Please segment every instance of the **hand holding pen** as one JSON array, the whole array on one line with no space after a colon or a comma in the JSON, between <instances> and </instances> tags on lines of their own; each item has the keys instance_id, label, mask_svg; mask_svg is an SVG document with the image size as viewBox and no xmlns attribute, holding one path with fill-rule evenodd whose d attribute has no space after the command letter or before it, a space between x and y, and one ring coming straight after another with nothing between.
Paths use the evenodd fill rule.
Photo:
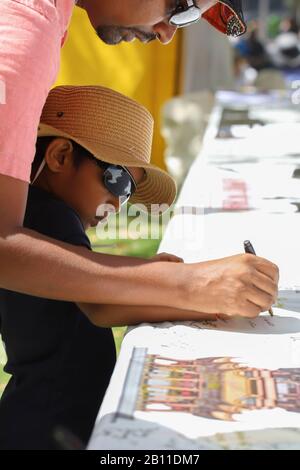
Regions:
<instances>
[{"instance_id":1,"label":"hand holding pen","mask_svg":"<svg viewBox=\"0 0 300 470\"><path fill-rule=\"evenodd\" d=\"M244 243L245 254L246 253L251 254L256 256L256 253L253 247L253 246L249 240L246 240ZM274 317L274 313L271 307L268 312L269 312L270 316Z\"/></svg>"}]
</instances>

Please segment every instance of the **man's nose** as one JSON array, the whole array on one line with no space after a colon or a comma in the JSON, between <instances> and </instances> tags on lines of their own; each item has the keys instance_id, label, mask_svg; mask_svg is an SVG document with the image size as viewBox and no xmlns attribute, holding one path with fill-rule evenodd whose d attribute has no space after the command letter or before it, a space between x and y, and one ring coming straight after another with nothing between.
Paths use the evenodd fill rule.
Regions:
<instances>
[{"instance_id":1,"label":"man's nose","mask_svg":"<svg viewBox=\"0 0 300 470\"><path fill-rule=\"evenodd\" d=\"M159 41L163 44L168 44L172 39L176 31L177 31L177 27L169 24L168 22L160 22L153 26L153 30L155 34L156 34Z\"/></svg>"}]
</instances>

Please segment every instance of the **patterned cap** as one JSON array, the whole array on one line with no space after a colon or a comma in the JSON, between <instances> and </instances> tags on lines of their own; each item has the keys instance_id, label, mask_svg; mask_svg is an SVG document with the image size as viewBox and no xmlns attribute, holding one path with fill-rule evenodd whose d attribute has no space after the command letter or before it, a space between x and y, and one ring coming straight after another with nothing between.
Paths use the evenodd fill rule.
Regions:
<instances>
[{"instance_id":1,"label":"patterned cap","mask_svg":"<svg viewBox=\"0 0 300 470\"><path fill-rule=\"evenodd\" d=\"M218 2L204 13L201 17L206 20L213 26L221 32L230 36L236 37L244 34L247 30L247 28L244 19L242 8L242 0L223 0Z\"/></svg>"}]
</instances>

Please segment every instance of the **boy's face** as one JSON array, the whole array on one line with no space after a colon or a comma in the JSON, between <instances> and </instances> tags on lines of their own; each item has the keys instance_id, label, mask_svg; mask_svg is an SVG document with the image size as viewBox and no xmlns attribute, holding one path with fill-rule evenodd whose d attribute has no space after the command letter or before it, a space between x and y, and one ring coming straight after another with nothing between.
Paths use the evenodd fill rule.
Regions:
<instances>
[{"instance_id":1,"label":"boy's face","mask_svg":"<svg viewBox=\"0 0 300 470\"><path fill-rule=\"evenodd\" d=\"M84 159L78 168L74 167L72 171L67 175L68 184L64 194L64 200L78 212L86 229L97 225L98 223L109 215L107 208L99 211L99 206L112 206L117 213L120 208L120 203L119 198L110 193L103 183L103 174L104 170L98 166L93 160L88 159ZM137 184L144 178L144 169L127 167ZM97 216L97 212L103 214L102 216Z\"/></svg>"},{"instance_id":2,"label":"boy's face","mask_svg":"<svg viewBox=\"0 0 300 470\"><path fill-rule=\"evenodd\" d=\"M37 181L37 185L49 191L53 194L61 199L74 209L79 215L85 228L86 229L92 226L96 226L103 217L98 217L97 212L100 205L109 205L114 207L117 212L119 209L119 199L107 190L103 182L103 170L91 159L83 158L78 167L74 164L73 150L71 142L66 139L55 139L48 147L45 158L48 165ZM136 182L138 184L144 179L144 170L140 168L127 167Z\"/></svg>"}]
</instances>

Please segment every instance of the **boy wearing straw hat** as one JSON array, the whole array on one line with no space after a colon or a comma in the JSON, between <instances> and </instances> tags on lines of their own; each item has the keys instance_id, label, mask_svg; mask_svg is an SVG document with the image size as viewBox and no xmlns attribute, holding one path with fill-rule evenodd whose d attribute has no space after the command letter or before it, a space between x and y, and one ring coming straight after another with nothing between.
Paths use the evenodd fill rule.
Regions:
<instances>
[{"instance_id":1,"label":"boy wearing straw hat","mask_svg":"<svg viewBox=\"0 0 300 470\"><path fill-rule=\"evenodd\" d=\"M147 208L150 202L172 204L176 193L175 184L169 175L150 164L150 158L153 124L151 115L137 103L117 93L103 87L58 87L50 92L40 123L24 224L27 228L62 241L91 250L91 245L85 233L86 229L97 224L99 220L97 212L100 205L111 205L118 211L120 203L128 201L143 203ZM85 305L30 296L7 290L0 290L0 331L5 344L8 358L6 369L12 376L0 402L0 448L5 449L55 449L54 432L60 426L69 429L85 443L87 442L115 363L115 346L110 326L117 324L127 324L145 320L149 315L134 311L130 314L130 308L122 313L108 306L98 306L94 313ZM181 261L174 256L162 254L155 259L171 261Z\"/></svg>"}]
</instances>

